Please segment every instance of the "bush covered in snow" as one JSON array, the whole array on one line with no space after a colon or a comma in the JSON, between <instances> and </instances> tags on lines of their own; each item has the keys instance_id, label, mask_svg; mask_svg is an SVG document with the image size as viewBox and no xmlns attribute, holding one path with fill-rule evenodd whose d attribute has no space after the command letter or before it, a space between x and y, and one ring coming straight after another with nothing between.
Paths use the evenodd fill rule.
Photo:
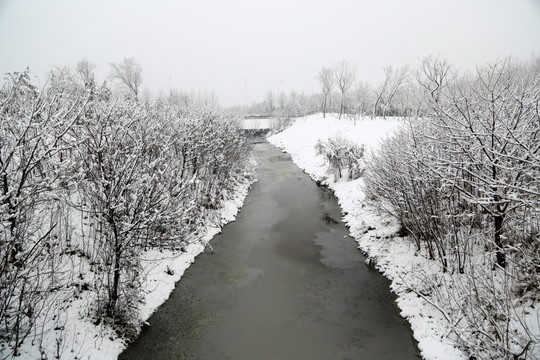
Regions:
<instances>
[{"instance_id":1,"label":"bush covered in snow","mask_svg":"<svg viewBox=\"0 0 540 360\"><path fill-rule=\"evenodd\" d=\"M424 91L423 103L425 116L421 119L411 119L401 132L385 142L367 165L365 180L365 193L398 219L414 240L418 251L426 251L428 256L440 262L441 273L435 278L423 279L424 289L412 289L433 303L448 319L459 342L473 358L482 359L538 358L540 342L537 311L540 282L539 254L540 234L540 159L539 155L540 131L539 113L540 95L540 76L534 68L506 59L478 68L475 74L459 77L448 64L437 59L426 59L419 82Z\"/></svg>"},{"instance_id":2,"label":"bush covered in snow","mask_svg":"<svg viewBox=\"0 0 540 360\"><path fill-rule=\"evenodd\" d=\"M347 175L347 179L352 180L359 178L364 173L364 159L365 147L339 135L335 135L325 140L318 140L315 146L317 155L322 155L329 167L336 172L337 178L341 178L346 170Z\"/></svg>"},{"instance_id":3,"label":"bush covered in snow","mask_svg":"<svg viewBox=\"0 0 540 360\"><path fill-rule=\"evenodd\" d=\"M148 249L173 249L180 251L192 241L203 226L213 221L213 212L245 176L250 149L235 119L218 109L201 107L182 108L160 104L149 106L127 99L111 99L109 90L89 82L82 84L61 73L53 73L50 83L41 91L31 84L27 71L10 75L0 93L0 293L0 358L16 355L24 341L31 341L42 353L43 357L60 358L67 346L62 332L70 303L83 297L89 301L86 312L77 316L86 317L126 338L130 338L139 331L141 323L139 308L143 300L140 285L144 278L141 254ZM56 334L57 349L52 353L41 341L51 333Z\"/></svg>"}]
</instances>

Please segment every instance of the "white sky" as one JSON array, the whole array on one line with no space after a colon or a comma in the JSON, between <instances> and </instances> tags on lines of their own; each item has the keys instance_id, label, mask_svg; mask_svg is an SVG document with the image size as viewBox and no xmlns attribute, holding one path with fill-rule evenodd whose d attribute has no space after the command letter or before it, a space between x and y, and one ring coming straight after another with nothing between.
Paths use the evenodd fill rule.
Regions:
<instances>
[{"instance_id":1,"label":"white sky","mask_svg":"<svg viewBox=\"0 0 540 360\"><path fill-rule=\"evenodd\" d=\"M143 87L150 87L156 94L160 88L168 92L170 78L171 87L185 90L214 91L223 106L244 105L245 78L247 78L248 102L261 101L266 90L304 91L308 94L319 90L316 76L322 66L331 66L343 58L358 64L358 79L377 83L383 76L382 67L387 64L398 66L406 64L417 65L420 59L430 54L444 56L455 66L465 69L510 54L527 60L533 53L540 54L540 0L265 0L16 0L0 0L0 74L24 70L27 65L42 83L46 72L59 65L73 66L84 57L97 64L97 79L103 82L109 69L109 63L133 56L143 67Z\"/></svg>"}]
</instances>

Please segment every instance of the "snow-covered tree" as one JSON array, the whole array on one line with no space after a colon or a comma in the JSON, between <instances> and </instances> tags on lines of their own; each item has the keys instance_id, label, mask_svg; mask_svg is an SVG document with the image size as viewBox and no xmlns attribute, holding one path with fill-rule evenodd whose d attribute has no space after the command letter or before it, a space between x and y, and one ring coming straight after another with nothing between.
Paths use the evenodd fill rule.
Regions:
<instances>
[{"instance_id":1,"label":"snow-covered tree","mask_svg":"<svg viewBox=\"0 0 540 360\"><path fill-rule=\"evenodd\" d=\"M444 128L444 153L443 164L459 177L446 180L456 188L467 202L479 207L493 219L493 243L497 250L497 264L504 267L506 263L505 255L504 226L510 219L511 215L537 203L538 139L537 105L539 97L538 78L530 78L526 72L509 58L478 68L474 77L470 76L455 82L444 91L430 91L427 101L430 111L430 116Z\"/></svg>"},{"instance_id":2,"label":"snow-covered tree","mask_svg":"<svg viewBox=\"0 0 540 360\"><path fill-rule=\"evenodd\" d=\"M347 106L347 97L348 93L354 82L356 78L356 65L353 64L346 60L342 60L336 64L333 71L336 83L336 85L340 92L340 108L339 112L341 116L348 111Z\"/></svg>"},{"instance_id":3,"label":"snow-covered tree","mask_svg":"<svg viewBox=\"0 0 540 360\"><path fill-rule=\"evenodd\" d=\"M276 101L274 92L272 90L268 90L265 95L264 105L265 107L265 112L266 110L268 114L273 114L275 109L276 109Z\"/></svg>"},{"instance_id":4,"label":"snow-covered tree","mask_svg":"<svg viewBox=\"0 0 540 360\"><path fill-rule=\"evenodd\" d=\"M322 95L321 99L322 103L322 107L323 117L325 117L331 102L331 94L335 84L334 70L327 67L323 67L320 71L317 77L321 88Z\"/></svg>"},{"instance_id":5,"label":"snow-covered tree","mask_svg":"<svg viewBox=\"0 0 540 360\"><path fill-rule=\"evenodd\" d=\"M59 189L63 186L65 155L75 144L66 135L76 123L88 99L86 94L59 87L60 82L54 83L41 93L31 84L29 70L22 73L8 74L5 85L0 92L0 294L0 339L6 342L15 355L45 306L45 300L55 286L56 258L63 248L59 238L58 219L54 212L58 205Z\"/></svg>"},{"instance_id":6,"label":"snow-covered tree","mask_svg":"<svg viewBox=\"0 0 540 360\"><path fill-rule=\"evenodd\" d=\"M390 65L384 66L385 79L375 90L374 116L379 114L385 117L392 108L395 98L409 80L409 70L408 66L401 67L396 70Z\"/></svg>"},{"instance_id":7,"label":"snow-covered tree","mask_svg":"<svg viewBox=\"0 0 540 360\"><path fill-rule=\"evenodd\" d=\"M113 81L115 81L121 85L122 87L126 88L132 98L138 101L139 89L142 82L142 68L140 64L133 58L124 58L121 62L117 63L110 63L111 69L109 74L109 78Z\"/></svg>"},{"instance_id":8,"label":"snow-covered tree","mask_svg":"<svg viewBox=\"0 0 540 360\"><path fill-rule=\"evenodd\" d=\"M90 62L87 58L84 58L78 62L76 66L76 71L81 79L85 87L91 87L95 82L95 75L94 73L96 66L95 64Z\"/></svg>"},{"instance_id":9,"label":"snow-covered tree","mask_svg":"<svg viewBox=\"0 0 540 360\"><path fill-rule=\"evenodd\" d=\"M538 339L534 331L536 324L527 320L523 304L532 299L534 307L538 298L540 245L538 221L540 217L540 158L539 133L540 77L532 71L530 64L521 64L508 57L477 68L476 72L459 77L443 59L429 58L422 63L422 75L419 82L424 92L422 118L409 120L401 131L382 145L382 150L368 162L365 180L367 195L380 202L383 208L397 217L415 242L419 251L426 251L429 257L440 261L442 271L448 274L429 281L426 289L412 289L422 296L426 293L433 293L432 302L451 323L461 345L476 358L525 358Z\"/></svg>"}]
</instances>

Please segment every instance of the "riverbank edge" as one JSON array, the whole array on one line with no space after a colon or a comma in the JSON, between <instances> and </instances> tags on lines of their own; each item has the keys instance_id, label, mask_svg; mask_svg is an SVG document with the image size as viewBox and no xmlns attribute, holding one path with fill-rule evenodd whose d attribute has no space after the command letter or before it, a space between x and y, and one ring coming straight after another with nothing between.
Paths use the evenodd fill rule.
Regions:
<instances>
[{"instance_id":1,"label":"riverbank edge","mask_svg":"<svg viewBox=\"0 0 540 360\"><path fill-rule=\"evenodd\" d=\"M235 190L223 204L220 209L215 210L214 221L206 226L205 230L195 238L191 244L186 247L184 252L178 253L170 251L166 252L155 250L148 251L144 260L147 264L147 277L145 283L145 304L140 308L142 320L148 326L147 320L170 296L176 285L181 279L187 269L196 261L196 257L207 250L213 252L210 243L214 236L220 233L224 226L236 220L238 214L243 206L252 184L256 182L255 174L256 160L251 158L252 167L250 171L245 173L241 180L237 182ZM122 343L122 347L114 359L126 348L127 344Z\"/></svg>"},{"instance_id":2,"label":"riverbank edge","mask_svg":"<svg viewBox=\"0 0 540 360\"><path fill-rule=\"evenodd\" d=\"M330 173L322 158L315 153L315 139L327 138L330 134L324 131L317 134L317 125L306 128L312 133L307 136L313 144L312 149L304 143L300 145L297 136L287 136L288 129L268 137L268 141L290 155L294 163L319 184L329 187L337 198L342 211L342 219L349 229L350 235L357 241L359 248L367 257L366 265L376 269L391 282L390 289L397 297L396 302L402 317L409 323L422 357L427 360L464 360L468 357L457 347L456 343L451 337L451 326L441 313L439 312L423 298L410 290L411 274L415 273L413 269L428 269L433 266L428 259L417 253L413 243L405 237L398 237L400 226L395 219L381 213L366 199L362 189L363 179L350 181L334 180L334 174ZM304 124L309 120L299 119ZM422 281L418 278L412 281Z\"/></svg>"},{"instance_id":3,"label":"riverbank edge","mask_svg":"<svg viewBox=\"0 0 540 360\"><path fill-rule=\"evenodd\" d=\"M141 326L150 326L147 321L154 312L166 301L185 272L195 261L197 256L206 251L212 251L209 243L215 235L219 234L225 225L236 220L237 215L241 209L252 185L256 180L256 171L257 163L253 155L246 165L243 174L239 174L231 179L235 186L234 191L223 194L224 200L220 208L216 209L206 218L207 222L192 237L190 243L181 250L150 250L143 252L142 256L144 279L142 286L144 300L139 309L142 321ZM61 338L52 331L49 336L43 334L40 350L33 341L24 342L16 359L24 360L31 360L43 358L43 354L59 353L59 358L115 360L124 351L128 344L126 339L117 336L110 326L103 324L95 325L87 314L93 300L84 296L71 302L69 306L64 309ZM3 358L1 348L0 358Z\"/></svg>"}]
</instances>

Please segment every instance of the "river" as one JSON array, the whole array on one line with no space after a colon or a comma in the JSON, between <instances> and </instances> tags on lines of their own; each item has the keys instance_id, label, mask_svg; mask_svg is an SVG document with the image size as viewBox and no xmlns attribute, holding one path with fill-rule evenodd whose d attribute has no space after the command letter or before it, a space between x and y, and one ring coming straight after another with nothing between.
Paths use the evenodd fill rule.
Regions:
<instances>
[{"instance_id":1,"label":"river","mask_svg":"<svg viewBox=\"0 0 540 360\"><path fill-rule=\"evenodd\" d=\"M150 324L119 358L123 360L146 359L256 360L347 359L419 359L418 350L407 323L400 317L387 280L364 264L365 260L341 220L340 209L336 199L329 190L319 187L291 161L289 156L267 142L253 145L259 160L258 181L254 184L236 221L227 225L211 242L216 253L202 253L186 272L169 299L149 320Z\"/></svg>"}]
</instances>

